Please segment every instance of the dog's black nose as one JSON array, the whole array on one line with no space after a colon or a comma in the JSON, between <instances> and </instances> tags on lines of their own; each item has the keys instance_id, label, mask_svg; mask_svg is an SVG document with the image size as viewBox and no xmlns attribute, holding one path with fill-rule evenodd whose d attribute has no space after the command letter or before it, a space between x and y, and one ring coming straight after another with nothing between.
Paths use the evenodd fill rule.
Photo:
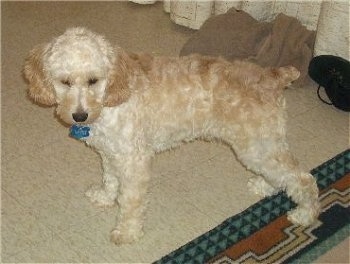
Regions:
<instances>
[{"instance_id":1,"label":"dog's black nose","mask_svg":"<svg viewBox=\"0 0 350 264\"><path fill-rule=\"evenodd\" d=\"M88 113L82 112L76 112L78 113L73 113L72 116L74 120L74 121L78 122L82 122L86 121L88 117Z\"/></svg>"}]
</instances>

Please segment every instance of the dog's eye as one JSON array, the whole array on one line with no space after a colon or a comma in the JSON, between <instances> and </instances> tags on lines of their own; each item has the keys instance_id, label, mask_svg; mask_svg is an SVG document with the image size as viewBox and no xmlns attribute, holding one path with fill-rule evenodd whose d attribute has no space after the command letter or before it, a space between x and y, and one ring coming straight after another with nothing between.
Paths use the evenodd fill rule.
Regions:
<instances>
[{"instance_id":1,"label":"dog's eye","mask_svg":"<svg viewBox=\"0 0 350 264\"><path fill-rule=\"evenodd\" d=\"M99 81L98 80L97 78L90 78L88 81L88 85L90 86L95 84Z\"/></svg>"},{"instance_id":2,"label":"dog's eye","mask_svg":"<svg viewBox=\"0 0 350 264\"><path fill-rule=\"evenodd\" d=\"M72 84L71 83L69 80L61 80L61 83L69 87L71 87Z\"/></svg>"}]
</instances>

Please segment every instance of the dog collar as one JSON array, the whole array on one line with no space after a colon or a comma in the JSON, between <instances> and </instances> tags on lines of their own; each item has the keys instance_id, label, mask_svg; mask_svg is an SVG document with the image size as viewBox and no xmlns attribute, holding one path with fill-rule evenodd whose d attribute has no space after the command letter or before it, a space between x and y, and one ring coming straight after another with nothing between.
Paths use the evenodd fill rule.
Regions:
<instances>
[{"instance_id":1,"label":"dog collar","mask_svg":"<svg viewBox=\"0 0 350 264\"><path fill-rule=\"evenodd\" d=\"M77 139L80 139L88 137L90 134L90 127L86 126L74 125L72 125L70 129L70 136Z\"/></svg>"}]
</instances>

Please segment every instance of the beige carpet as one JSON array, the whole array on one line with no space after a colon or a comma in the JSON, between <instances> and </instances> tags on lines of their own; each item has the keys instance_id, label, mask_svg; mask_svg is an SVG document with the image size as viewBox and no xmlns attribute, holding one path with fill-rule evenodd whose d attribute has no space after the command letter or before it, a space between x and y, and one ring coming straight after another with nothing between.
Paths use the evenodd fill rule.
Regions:
<instances>
[{"instance_id":1,"label":"beige carpet","mask_svg":"<svg viewBox=\"0 0 350 264\"><path fill-rule=\"evenodd\" d=\"M157 156L153 165L154 176L150 190L150 202L145 227L146 235L141 241L133 245L117 247L109 242L109 233L114 223L115 213L113 209L103 211L92 206L83 194L90 184L99 182L101 170L98 156L82 144L68 137L68 130L53 118L53 108L39 108L26 99L25 84L21 76L21 70L25 56L34 45L49 40L71 26L84 26L104 34L113 42L134 51L145 51L155 54L176 55L193 32L172 23L160 4L145 6L116 1L109 2L1 2L2 29L1 36L2 74L1 83L2 144L1 191L1 213L2 262L128 262L152 262L219 224L226 218L238 213L257 201L258 197L246 192L246 183L251 174L242 167L226 147L202 142L195 142ZM292 149L306 170L310 170L348 147L349 132L348 115L321 103L316 97L316 86L311 86L286 90L289 117L288 124L288 138ZM319 263L344 263L349 261L348 240L320 259Z\"/></svg>"}]
</instances>

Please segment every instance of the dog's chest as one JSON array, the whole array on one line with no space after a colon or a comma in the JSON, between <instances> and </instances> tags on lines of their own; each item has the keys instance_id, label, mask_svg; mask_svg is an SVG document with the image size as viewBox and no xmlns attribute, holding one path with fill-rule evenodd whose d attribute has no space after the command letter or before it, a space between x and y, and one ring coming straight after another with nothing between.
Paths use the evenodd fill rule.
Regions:
<instances>
[{"instance_id":1,"label":"dog's chest","mask_svg":"<svg viewBox=\"0 0 350 264\"><path fill-rule=\"evenodd\" d=\"M98 121L91 126L91 130L90 137L86 138L86 143L97 150L106 153L106 154L111 153L127 153L131 152L135 144L134 140L135 136L135 127L133 122L127 122L128 116L124 112L122 107L118 108L107 108L103 110L101 115Z\"/></svg>"}]
</instances>

